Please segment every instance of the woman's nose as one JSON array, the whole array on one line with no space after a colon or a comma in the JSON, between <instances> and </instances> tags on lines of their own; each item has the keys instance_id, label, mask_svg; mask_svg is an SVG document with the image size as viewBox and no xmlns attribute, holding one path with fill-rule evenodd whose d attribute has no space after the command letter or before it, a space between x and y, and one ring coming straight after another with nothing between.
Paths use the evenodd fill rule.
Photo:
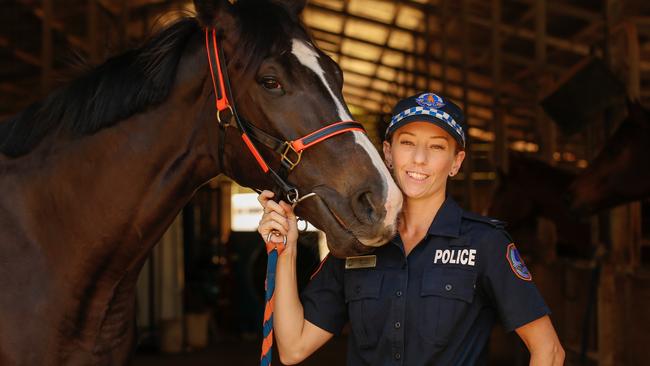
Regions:
<instances>
[{"instance_id":1,"label":"woman's nose","mask_svg":"<svg viewBox=\"0 0 650 366\"><path fill-rule=\"evenodd\" d=\"M427 156L425 147L421 146L417 146L414 152L414 161L417 163L425 163L427 159Z\"/></svg>"}]
</instances>

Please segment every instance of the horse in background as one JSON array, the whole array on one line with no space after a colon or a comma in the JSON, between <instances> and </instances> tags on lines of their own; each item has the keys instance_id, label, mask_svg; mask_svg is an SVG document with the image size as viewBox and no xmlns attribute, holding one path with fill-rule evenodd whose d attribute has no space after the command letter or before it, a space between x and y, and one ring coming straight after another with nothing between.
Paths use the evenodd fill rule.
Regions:
<instances>
[{"instance_id":1,"label":"horse in background","mask_svg":"<svg viewBox=\"0 0 650 366\"><path fill-rule=\"evenodd\" d=\"M539 251L538 226L538 218L546 218L555 224L557 239L557 253L564 256L588 258L591 254L590 226L588 222L572 213L567 206L565 200L566 191L576 175L572 172L552 166L540 160L532 158L520 153L510 152L509 157L509 167L507 175L498 170L498 183L488 208L488 215L503 220L507 223L507 229L513 237L522 253L534 256Z\"/></svg>"},{"instance_id":2,"label":"horse in background","mask_svg":"<svg viewBox=\"0 0 650 366\"><path fill-rule=\"evenodd\" d=\"M637 101L628 103L628 115L613 135L608 139L598 155L589 165L574 181L568 189L571 208L577 212L589 214L610 208L628 202L639 200L650 196L650 164L647 159L650 154L650 113Z\"/></svg>"},{"instance_id":3,"label":"horse in background","mask_svg":"<svg viewBox=\"0 0 650 366\"><path fill-rule=\"evenodd\" d=\"M289 141L351 117L341 95L342 77L339 67L313 44L298 18L305 1L195 1L198 17L183 19L161 31L141 47L116 56L0 125L0 318L0 365L120 365L128 363L135 341L135 284L144 262L169 225L200 186L219 174L226 174L241 184L261 189L276 189L275 183L257 164L262 156L275 171L281 163L276 152L260 147L258 156L253 157L240 129L217 122L212 65L206 54L207 29L215 28L225 56L239 114L259 131ZM309 148L296 168L288 173L287 181L304 192L318 194L297 206L297 213L327 232L331 251L337 256L364 252L387 241L395 233L394 222L401 203L401 195L379 155L364 132L348 131Z\"/></svg>"}]
</instances>

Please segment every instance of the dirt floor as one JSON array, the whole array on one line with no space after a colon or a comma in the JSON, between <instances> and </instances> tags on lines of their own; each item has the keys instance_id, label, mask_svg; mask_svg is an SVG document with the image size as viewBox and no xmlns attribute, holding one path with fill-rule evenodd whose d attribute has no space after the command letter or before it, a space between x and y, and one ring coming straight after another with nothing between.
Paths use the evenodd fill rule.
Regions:
<instances>
[{"instance_id":1,"label":"dirt floor","mask_svg":"<svg viewBox=\"0 0 650 366\"><path fill-rule=\"evenodd\" d=\"M156 352L139 351L134 358L133 366L210 366L229 365L246 366L259 364L259 358L261 345L260 341L240 340L232 339L215 344L204 350L173 355L163 354ZM307 366L320 366L345 365L346 338L338 337L330 341L318 352L301 364ZM273 364L280 365L278 355L274 354Z\"/></svg>"}]
</instances>

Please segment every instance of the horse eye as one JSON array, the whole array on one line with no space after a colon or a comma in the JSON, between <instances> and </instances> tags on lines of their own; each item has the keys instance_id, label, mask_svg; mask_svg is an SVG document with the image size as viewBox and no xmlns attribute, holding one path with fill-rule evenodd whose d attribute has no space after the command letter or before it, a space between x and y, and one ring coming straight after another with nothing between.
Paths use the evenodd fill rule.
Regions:
<instances>
[{"instance_id":1,"label":"horse eye","mask_svg":"<svg viewBox=\"0 0 650 366\"><path fill-rule=\"evenodd\" d=\"M266 77L261 80L261 82L262 86L267 89L270 90L281 89L282 87L280 83L276 80L270 77Z\"/></svg>"}]
</instances>

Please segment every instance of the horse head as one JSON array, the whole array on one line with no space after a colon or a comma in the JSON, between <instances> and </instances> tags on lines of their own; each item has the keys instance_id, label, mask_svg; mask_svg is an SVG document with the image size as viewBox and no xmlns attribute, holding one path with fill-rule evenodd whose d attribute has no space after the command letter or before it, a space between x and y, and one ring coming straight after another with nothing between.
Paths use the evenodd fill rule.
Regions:
<instances>
[{"instance_id":1,"label":"horse head","mask_svg":"<svg viewBox=\"0 0 650 366\"><path fill-rule=\"evenodd\" d=\"M364 132L357 128L334 133L333 137L324 139L328 128L353 120L342 96L343 75L337 64L314 45L298 18L306 1L238 1L233 4L225 0L196 1L197 17L204 28L215 30L227 61L227 69L232 81L232 103L244 127L239 129L235 123L219 129L214 118L214 105L206 105L213 127L210 132L224 142L220 149L214 148L211 155L214 161L221 161L218 171L229 176L242 185L260 189L270 189L282 194L275 198L287 200L275 174L264 173L263 165L267 164L271 172L285 171L284 181L298 190L300 196L315 192L314 197L301 202L296 209L297 214L308 220L327 234L329 248L335 256L345 256L364 253L386 242L395 232L395 221L402 202L401 194L376 150ZM290 151L288 157L266 146L266 140L297 141L306 136L317 142L301 153ZM207 81L202 96L214 96L213 84ZM280 161L284 158L290 160L289 168ZM242 138L243 128L249 136ZM251 143L259 157L250 148Z\"/></svg>"},{"instance_id":2,"label":"horse head","mask_svg":"<svg viewBox=\"0 0 650 366\"><path fill-rule=\"evenodd\" d=\"M619 204L647 197L650 193L650 170L646 169L647 164L648 146L650 146L650 117L647 112L639 102L628 101L628 115L613 135L607 141L596 158L590 164L575 180L569 188L569 201L573 211L588 214L612 207Z\"/></svg>"}]
</instances>

